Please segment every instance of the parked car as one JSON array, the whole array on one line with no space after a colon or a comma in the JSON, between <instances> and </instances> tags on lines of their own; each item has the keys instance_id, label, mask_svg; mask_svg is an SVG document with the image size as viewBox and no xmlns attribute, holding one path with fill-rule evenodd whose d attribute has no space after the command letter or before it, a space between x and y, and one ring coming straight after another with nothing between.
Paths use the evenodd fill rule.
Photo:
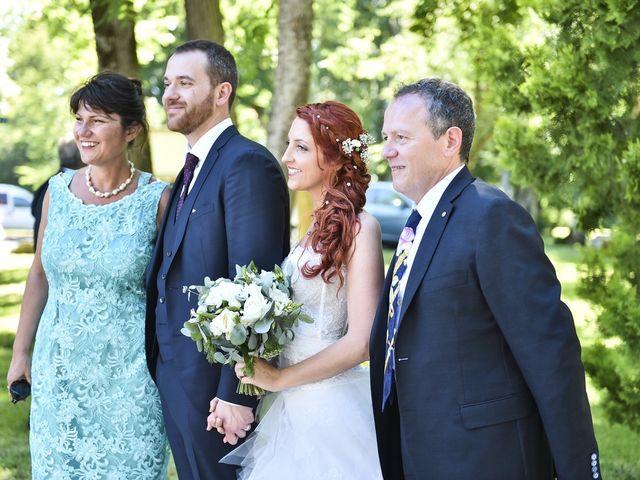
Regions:
<instances>
[{"instance_id":1,"label":"parked car","mask_svg":"<svg viewBox=\"0 0 640 480\"><path fill-rule=\"evenodd\" d=\"M31 206L33 195L26 189L10 184L0 184L0 224L6 229L33 229L34 219L31 213Z\"/></svg>"},{"instance_id":2,"label":"parked car","mask_svg":"<svg viewBox=\"0 0 640 480\"><path fill-rule=\"evenodd\" d=\"M381 229L383 243L389 245L396 245L402 230L409 216L414 205L414 202L403 194L397 192L393 189L392 182L385 181L381 182L372 182L367 189L365 210L375 217L379 222Z\"/></svg>"}]
</instances>

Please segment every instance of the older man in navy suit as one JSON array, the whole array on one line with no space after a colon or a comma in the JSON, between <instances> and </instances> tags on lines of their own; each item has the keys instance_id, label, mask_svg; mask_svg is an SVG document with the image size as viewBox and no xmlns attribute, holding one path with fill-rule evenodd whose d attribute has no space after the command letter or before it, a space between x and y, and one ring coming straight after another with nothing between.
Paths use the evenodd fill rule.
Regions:
<instances>
[{"instance_id":1,"label":"older man in navy suit","mask_svg":"<svg viewBox=\"0 0 640 480\"><path fill-rule=\"evenodd\" d=\"M271 269L282 261L289 249L289 215L288 192L282 172L275 158L262 146L240 135L228 116L237 86L237 71L234 59L224 47L209 41L197 40L178 47L168 61L164 79L165 90L163 100L169 129L186 135L189 146L184 168L178 174L166 216L161 227L147 279L148 297L146 335L147 358L150 371L159 388L168 435L179 477L190 480L235 480L235 467L217 463L246 432L252 422L255 399L236 393L237 378L229 366L210 365L191 340L179 333L196 301L183 293L183 286L202 283L205 276L213 278L234 276L236 263L242 265L254 261L259 268ZM224 437L207 427L207 415L211 410Z\"/></svg>"},{"instance_id":2,"label":"older man in navy suit","mask_svg":"<svg viewBox=\"0 0 640 480\"><path fill-rule=\"evenodd\" d=\"M531 216L499 190L471 176L467 166L475 125L472 101L458 86L436 79L426 79L400 89L385 113L383 128L384 154L392 170L394 187L418 203L404 231L388 275L370 339L372 395L380 458L385 480L407 479L488 480L600 479L599 458L586 391L580 347L570 310L560 299L560 286Z\"/></svg>"}]
</instances>

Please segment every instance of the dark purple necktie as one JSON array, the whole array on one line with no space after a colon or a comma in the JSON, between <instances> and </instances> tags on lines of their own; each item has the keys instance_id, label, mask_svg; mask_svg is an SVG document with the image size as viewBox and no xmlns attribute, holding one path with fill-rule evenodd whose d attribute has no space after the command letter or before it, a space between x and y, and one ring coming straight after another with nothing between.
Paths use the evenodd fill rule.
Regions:
<instances>
[{"instance_id":1,"label":"dark purple necktie","mask_svg":"<svg viewBox=\"0 0 640 480\"><path fill-rule=\"evenodd\" d=\"M198 157L190 153L187 153L184 168L183 174L182 191L177 205L176 214L177 218L182 208L188 192L189 186L193 180L194 172L199 160Z\"/></svg>"}]
</instances>

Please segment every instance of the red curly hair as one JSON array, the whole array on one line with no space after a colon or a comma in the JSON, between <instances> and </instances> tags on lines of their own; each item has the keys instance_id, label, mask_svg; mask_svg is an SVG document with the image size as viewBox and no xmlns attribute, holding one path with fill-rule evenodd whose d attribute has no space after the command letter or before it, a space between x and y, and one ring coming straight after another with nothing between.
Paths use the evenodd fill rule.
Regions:
<instances>
[{"instance_id":1,"label":"red curly hair","mask_svg":"<svg viewBox=\"0 0 640 480\"><path fill-rule=\"evenodd\" d=\"M309 241L312 248L322 256L320 264L313 266L305 264L302 269L302 274L308 279L320 274L325 282L329 282L333 277L338 276L341 288L344 283L343 266L347 264L355 238L360 228L359 214L363 209L366 200L365 195L371 177L367 171L367 167L361 156L364 146L359 149L353 149L348 155L343 149L343 140L358 140L361 135L366 133L357 114L344 104L334 101L327 101L323 103L307 104L296 109L296 115L308 124L317 149L319 166L323 172L324 203L313 212L314 224L310 234Z\"/></svg>"}]
</instances>

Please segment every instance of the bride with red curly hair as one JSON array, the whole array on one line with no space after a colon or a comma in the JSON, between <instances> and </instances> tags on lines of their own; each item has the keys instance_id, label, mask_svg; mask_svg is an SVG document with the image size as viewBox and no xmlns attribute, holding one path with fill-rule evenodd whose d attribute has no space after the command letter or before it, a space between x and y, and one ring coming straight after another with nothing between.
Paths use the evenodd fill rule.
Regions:
<instances>
[{"instance_id":1,"label":"bride with red curly hair","mask_svg":"<svg viewBox=\"0 0 640 480\"><path fill-rule=\"evenodd\" d=\"M380 229L376 220L364 211L365 195L370 179L366 164L370 139L357 115L348 107L338 102L328 101L298 107L288 137L288 146L282 160L288 172L288 185L293 191L308 191L314 203L313 221L309 230L283 263L284 271L290 273L294 301L304 304L303 311L313 318L313 324L302 323L297 327L295 339L283 349L277 368L257 358L254 377L242 376L243 363L237 363L236 372L243 383L253 384L275 393L264 399L262 407L270 405L255 431L244 444L224 458L223 462L241 465L238 479L381 479L372 413L368 369L361 365L368 357L368 340L383 280L383 265Z\"/></svg>"}]
</instances>

